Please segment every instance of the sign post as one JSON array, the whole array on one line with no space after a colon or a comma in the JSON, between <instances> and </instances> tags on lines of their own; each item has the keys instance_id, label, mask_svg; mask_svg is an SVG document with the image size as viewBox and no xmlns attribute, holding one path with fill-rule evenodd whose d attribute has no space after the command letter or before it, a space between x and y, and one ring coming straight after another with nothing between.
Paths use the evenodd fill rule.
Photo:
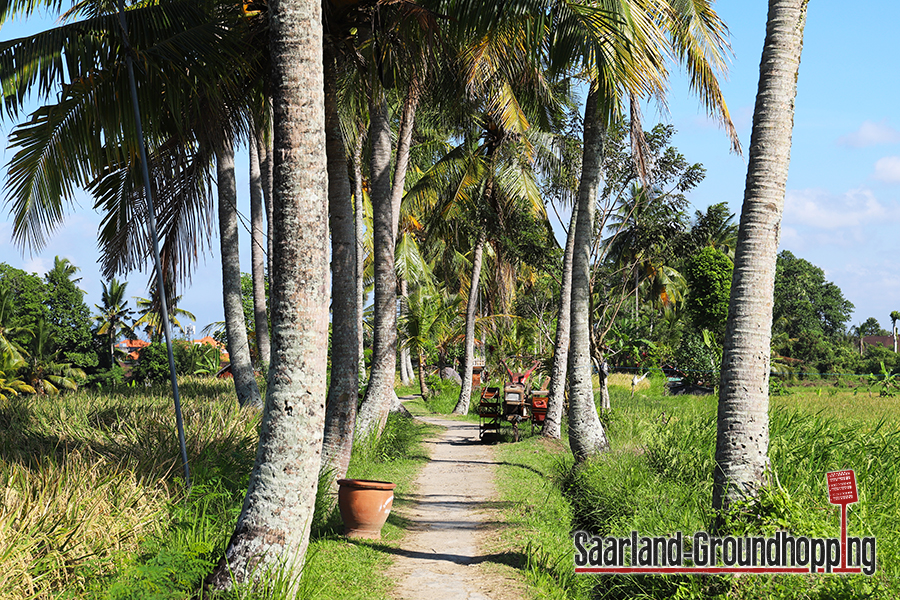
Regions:
<instances>
[{"instance_id":1,"label":"sign post","mask_svg":"<svg viewBox=\"0 0 900 600\"><path fill-rule=\"evenodd\" d=\"M843 471L830 472L826 474L829 497L829 504L841 504L841 569L846 569L847 565L847 505L858 502L858 495L855 474L851 468Z\"/></svg>"}]
</instances>

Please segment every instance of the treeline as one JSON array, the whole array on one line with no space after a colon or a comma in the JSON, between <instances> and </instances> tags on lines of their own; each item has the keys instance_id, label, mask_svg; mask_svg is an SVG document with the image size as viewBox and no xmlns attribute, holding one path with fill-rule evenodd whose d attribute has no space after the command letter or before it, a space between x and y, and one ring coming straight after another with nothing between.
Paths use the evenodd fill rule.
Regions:
<instances>
[{"instance_id":1,"label":"treeline","mask_svg":"<svg viewBox=\"0 0 900 600\"><path fill-rule=\"evenodd\" d=\"M55 257L54 266L42 277L0 262L0 397L29 393L53 395L85 385L101 387L129 382L166 381L170 375L165 348L161 342L162 328L158 305L151 299L135 297L136 309L130 308L126 295L127 283L114 280L103 284L101 304L94 304L95 314L85 302L85 293L79 286L78 268L67 259ZM172 344L178 375L213 375L222 367L222 343L198 344L180 338ZM153 342L148 345L134 348L135 357L118 345L121 340L138 338L138 329ZM185 332L177 317L195 318L192 314L174 305L170 306L170 320L175 331Z\"/></svg>"}]
</instances>

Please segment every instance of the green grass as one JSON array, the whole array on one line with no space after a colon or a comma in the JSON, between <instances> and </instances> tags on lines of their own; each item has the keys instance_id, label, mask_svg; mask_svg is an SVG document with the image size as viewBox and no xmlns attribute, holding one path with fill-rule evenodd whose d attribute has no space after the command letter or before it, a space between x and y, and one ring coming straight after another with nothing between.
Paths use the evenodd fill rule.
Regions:
<instances>
[{"instance_id":1,"label":"green grass","mask_svg":"<svg viewBox=\"0 0 900 600\"><path fill-rule=\"evenodd\" d=\"M221 556L240 511L256 449L260 413L238 408L231 381L193 379L182 382L182 400L193 485L189 493L184 490L171 400L167 388L127 388L63 395L55 399L27 396L0 402L0 565L0 598L178 599L196 597L203 577ZM393 514L384 529L382 543L350 541L339 535L342 526L336 510L315 516L319 525L309 547L301 585L301 598L386 598L391 584L379 574L403 532L404 523ZM429 429L393 415L380 443L355 449L348 476L395 481L397 506L409 501L411 481L425 460L420 442ZM244 589L222 596L229 598L282 598L277 586L286 578L273 574L267 589Z\"/></svg>"},{"instance_id":2,"label":"green grass","mask_svg":"<svg viewBox=\"0 0 900 600\"><path fill-rule=\"evenodd\" d=\"M631 398L630 386L611 386L612 412L602 415L611 440L611 452L575 470L565 440L560 445L533 438L499 447L501 494L511 505L504 540L507 550L526 553L526 577L540 598L675 598L892 599L900 596L900 413L890 399L872 398L844 390L835 393L807 390L772 399L770 456L776 478L755 503L746 505L731 526L738 532L788 530L798 534L835 537L839 534L839 508L828 504L824 472L845 468L855 468L860 491L860 503L850 506L850 535L875 535L878 540L878 571L874 577L856 576L576 576L573 572L571 531L581 528L600 534L624 535L633 530L654 534L708 530L712 520L711 501L716 399L712 397L667 397L662 395L659 379Z\"/></svg>"}]
</instances>

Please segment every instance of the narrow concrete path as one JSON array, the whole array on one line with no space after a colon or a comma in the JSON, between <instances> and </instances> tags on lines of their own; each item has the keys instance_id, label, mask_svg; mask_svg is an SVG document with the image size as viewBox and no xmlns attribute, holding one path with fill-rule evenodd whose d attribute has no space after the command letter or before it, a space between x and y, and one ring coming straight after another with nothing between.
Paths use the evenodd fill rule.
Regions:
<instances>
[{"instance_id":1,"label":"narrow concrete path","mask_svg":"<svg viewBox=\"0 0 900 600\"><path fill-rule=\"evenodd\" d=\"M501 566L514 562L516 558L504 553L492 554L485 551L487 538L497 539L497 529L502 522L502 508L496 500L494 448L479 442L478 424L430 417L416 417L421 420L448 428L440 436L427 442L431 459L417 478L413 495L416 504L398 512L413 523L396 552L397 557L388 574L397 584L393 595L399 600L439 599L446 600L517 600L524 597L521 584L509 575L510 568Z\"/></svg>"}]
</instances>

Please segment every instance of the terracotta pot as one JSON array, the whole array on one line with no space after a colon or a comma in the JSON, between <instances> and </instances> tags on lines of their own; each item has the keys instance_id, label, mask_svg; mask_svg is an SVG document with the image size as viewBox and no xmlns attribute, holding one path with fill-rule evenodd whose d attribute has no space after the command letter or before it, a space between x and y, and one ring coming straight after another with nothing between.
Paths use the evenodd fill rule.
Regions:
<instances>
[{"instance_id":1,"label":"terracotta pot","mask_svg":"<svg viewBox=\"0 0 900 600\"><path fill-rule=\"evenodd\" d=\"M347 479L339 479L338 503L344 526L344 534L352 538L381 539L381 530L387 519L392 506L395 483L379 481Z\"/></svg>"}]
</instances>

